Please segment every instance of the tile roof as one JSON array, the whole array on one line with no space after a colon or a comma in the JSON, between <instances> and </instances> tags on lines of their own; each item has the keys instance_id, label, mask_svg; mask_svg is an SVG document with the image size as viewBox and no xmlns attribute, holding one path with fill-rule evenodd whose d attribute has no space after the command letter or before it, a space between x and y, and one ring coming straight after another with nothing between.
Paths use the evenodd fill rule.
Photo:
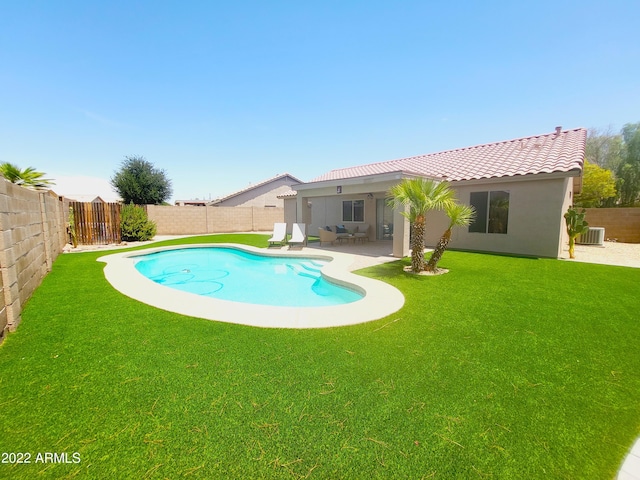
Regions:
<instances>
[{"instance_id":1,"label":"tile roof","mask_svg":"<svg viewBox=\"0 0 640 480\"><path fill-rule=\"evenodd\" d=\"M277 198L287 198L294 197L297 195L297 191L292 189L277 195Z\"/></svg>"},{"instance_id":2,"label":"tile roof","mask_svg":"<svg viewBox=\"0 0 640 480\"><path fill-rule=\"evenodd\" d=\"M583 165L587 131L583 128L563 131L559 128L552 133L475 146L406 158L334 170L313 179L308 183L352 178L386 173L399 172L436 178L451 181L457 181L519 176L533 174L580 171Z\"/></svg>"}]
</instances>

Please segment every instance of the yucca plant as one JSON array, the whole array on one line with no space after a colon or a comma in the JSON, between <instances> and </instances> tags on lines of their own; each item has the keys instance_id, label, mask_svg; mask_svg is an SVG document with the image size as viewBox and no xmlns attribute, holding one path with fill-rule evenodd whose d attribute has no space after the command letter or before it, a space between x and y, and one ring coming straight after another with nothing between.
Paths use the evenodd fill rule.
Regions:
<instances>
[{"instance_id":1,"label":"yucca plant","mask_svg":"<svg viewBox=\"0 0 640 480\"><path fill-rule=\"evenodd\" d=\"M571 259L575 258L574 252L575 248L575 239L580 235L587 232L588 228L588 224L585 220L586 212L584 209L579 213L572 205L564 215L566 223L568 236L569 236L569 255Z\"/></svg>"}]
</instances>

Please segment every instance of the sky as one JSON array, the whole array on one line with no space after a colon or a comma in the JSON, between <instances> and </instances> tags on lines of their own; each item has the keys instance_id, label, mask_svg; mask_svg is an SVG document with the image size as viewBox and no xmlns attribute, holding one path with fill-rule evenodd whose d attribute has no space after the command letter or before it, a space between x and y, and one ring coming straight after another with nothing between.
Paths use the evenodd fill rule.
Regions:
<instances>
[{"instance_id":1,"label":"sky","mask_svg":"<svg viewBox=\"0 0 640 480\"><path fill-rule=\"evenodd\" d=\"M142 156L170 178L174 192L170 199L214 199L286 172L306 182L328 170L553 132L556 126L620 130L624 124L640 122L640 50L637 37L639 1L462 1L458 2L353 0L312 2L290 1L144 1L0 0L0 161L34 167L56 183L52 189L60 195L95 194L109 200L117 196L108 183L127 156Z\"/></svg>"}]
</instances>

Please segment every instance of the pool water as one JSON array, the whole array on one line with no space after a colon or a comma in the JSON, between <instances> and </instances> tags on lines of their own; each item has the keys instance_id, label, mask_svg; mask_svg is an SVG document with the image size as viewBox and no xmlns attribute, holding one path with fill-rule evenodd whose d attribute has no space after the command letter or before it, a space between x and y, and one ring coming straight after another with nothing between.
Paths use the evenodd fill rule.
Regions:
<instances>
[{"instance_id":1,"label":"pool water","mask_svg":"<svg viewBox=\"0 0 640 480\"><path fill-rule=\"evenodd\" d=\"M219 247L199 247L171 250L142 255L135 257L135 267L141 274L159 284L172 288L208 297L238 302L267 305L305 307L338 305L354 302L363 298L363 294L351 289L332 283L324 278L319 271L328 261L313 258L264 256L233 248Z\"/></svg>"}]
</instances>

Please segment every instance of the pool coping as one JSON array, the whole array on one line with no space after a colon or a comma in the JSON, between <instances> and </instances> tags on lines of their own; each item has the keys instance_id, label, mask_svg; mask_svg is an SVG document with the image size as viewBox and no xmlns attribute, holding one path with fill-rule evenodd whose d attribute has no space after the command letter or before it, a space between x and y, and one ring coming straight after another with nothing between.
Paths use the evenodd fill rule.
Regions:
<instances>
[{"instance_id":1,"label":"pool coping","mask_svg":"<svg viewBox=\"0 0 640 480\"><path fill-rule=\"evenodd\" d=\"M197 244L157 247L102 256L96 260L107 264L104 268L105 277L114 288L124 295L149 305L174 313L216 321L257 327L301 329L338 327L358 324L380 319L397 312L404 304L404 295L394 287L381 281L353 274L348 269L353 261L353 255L333 251L320 253L294 250L277 251L230 243ZM161 251L201 247L214 248L233 248L265 256L314 258L330 261L321 270L322 276L335 283L364 290L365 297L349 304L315 307L283 307L243 303L206 297L160 285L145 277L135 269L133 257Z\"/></svg>"}]
</instances>

